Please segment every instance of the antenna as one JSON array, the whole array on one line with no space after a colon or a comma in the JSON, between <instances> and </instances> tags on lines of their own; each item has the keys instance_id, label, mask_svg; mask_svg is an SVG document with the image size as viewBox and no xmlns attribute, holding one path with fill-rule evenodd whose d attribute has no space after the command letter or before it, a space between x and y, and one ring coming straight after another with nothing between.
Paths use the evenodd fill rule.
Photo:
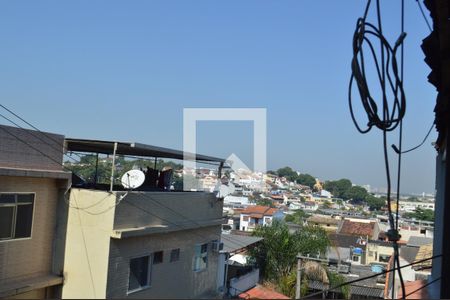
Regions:
<instances>
[{"instance_id":1,"label":"antenna","mask_svg":"<svg viewBox=\"0 0 450 300\"><path fill-rule=\"evenodd\" d=\"M144 183L145 179L145 175L142 171L138 170L131 170L129 171L128 171L122 176L121 181L122 186L126 189L134 189L139 187Z\"/></svg>"}]
</instances>

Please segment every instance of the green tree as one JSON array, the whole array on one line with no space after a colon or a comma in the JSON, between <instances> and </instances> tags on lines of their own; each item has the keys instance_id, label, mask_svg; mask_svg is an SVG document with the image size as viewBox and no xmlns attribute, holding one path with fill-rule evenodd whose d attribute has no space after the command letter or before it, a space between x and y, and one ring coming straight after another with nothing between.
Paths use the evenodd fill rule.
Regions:
<instances>
[{"instance_id":1,"label":"green tree","mask_svg":"<svg viewBox=\"0 0 450 300\"><path fill-rule=\"evenodd\" d=\"M287 276L295 269L296 261L296 257L298 253L315 255L319 253L324 253L329 243L326 233L321 227L313 227L307 226L294 233L290 233L287 224L281 221L274 221L272 226L265 226L257 227L252 235L263 237L263 240L255 247L250 250L250 255L260 268L261 272L263 278L277 282L279 278Z\"/></svg>"},{"instance_id":2,"label":"green tree","mask_svg":"<svg viewBox=\"0 0 450 300\"><path fill-rule=\"evenodd\" d=\"M323 188L328 191L332 193L334 197L341 198L345 200L347 200L347 194L349 190L350 190L352 186L352 182L348 179L340 179L336 181L326 181L324 184Z\"/></svg>"},{"instance_id":3,"label":"green tree","mask_svg":"<svg viewBox=\"0 0 450 300\"><path fill-rule=\"evenodd\" d=\"M290 167L286 166L286 167L281 168L277 170L277 172L278 176L283 177L284 177L290 181L294 181L296 180L298 175L296 171L295 171Z\"/></svg>"},{"instance_id":4,"label":"green tree","mask_svg":"<svg viewBox=\"0 0 450 300\"><path fill-rule=\"evenodd\" d=\"M304 210L298 209L300 210L296 210L293 214L289 214L285 216L285 222L291 222L296 224L303 225L303 220L309 217L310 215L303 211Z\"/></svg>"},{"instance_id":5,"label":"green tree","mask_svg":"<svg viewBox=\"0 0 450 300\"><path fill-rule=\"evenodd\" d=\"M327 200L323 202L321 206L321 208L326 209L328 209L332 207L332 203L329 201Z\"/></svg>"},{"instance_id":6,"label":"green tree","mask_svg":"<svg viewBox=\"0 0 450 300\"><path fill-rule=\"evenodd\" d=\"M309 174L301 174L297 176L296 182L299 184L305 185L311 188L311 190L314 186L316 182L316 178Z\"/></svg>"},{"instance_id":7,"label":"green tree","mask_svg":"<svg viewBox=\"0 0 450 300\"><path fill-rule=\"evenodd\" d=\"M352 186L346 193L345 198L347 199L351 199L353 203L360 204L363 202L365 202L366 198L368 195L367 191L365 188L358 186Z\"/></svg>"},{"instance_id":8,"label":"green tree","mask_svg":"<svg viewBox=\"0 0 450 300\"><path fill-rule=\"evenodd\" d=\"M369 194L368 196L367 194L366 200L365 200L371 211L378 210L380 210L386 203L386 199L384 198L379 198Z\"/></svg>"},{"instance_id":9,"label":"green tree","mask_svg":"<svg viewBox=\"0 0 450 300\"><path fill-rule=\"evenodd\" d=\"M267 198L260 198L255 201L257 205L272 207L272 208L275 207L275 206L272 200Z\"/></svg>"},{"instance_id":10,"label":"green tree","mask_svg":"<svg viewBox=\"0 0 450 300\"><path fill-rule=\"evenodd\" d=\"M434 221L434 211L430 209L427 209L417 208L414 212L408 213L403 214L403 217L408 218L414 218L418 220L429 221Z\"/></svg>"}]
</instances>

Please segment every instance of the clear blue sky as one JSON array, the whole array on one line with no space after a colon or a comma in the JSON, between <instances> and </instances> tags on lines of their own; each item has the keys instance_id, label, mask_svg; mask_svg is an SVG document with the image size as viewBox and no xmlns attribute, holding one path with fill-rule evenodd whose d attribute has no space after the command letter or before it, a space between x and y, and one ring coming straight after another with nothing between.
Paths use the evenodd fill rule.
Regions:
<instances>
[{"instance_id":1,"label":"clear blue sky","mask_svg":"<svg viewBox=\"0 0 450 300\"><path fill-rule=\"evenodd\" d=\"M324 179L348 178L358 184L369 184L375 187L385 186L380 133L375 131L367 135L359 135L351 122L347 105L347 89L350 72L351 40L357 17L362 16L365 1L182 1L10 1L0 3L0 101L42 129L72 137L134 141L182 149L182 113L184 107L265 107L268 114L268 168L275 169L286 165ZM435 90L426 80L430 69L424 64L420 45L428 30L414 0L407 0L406 7L405 87L408 101L404 140L405 147L413 146L423 138L434 117ZM233 151L251 166L252 127L250 122L203 122L198 129L198 152L226 157ZM430 144L436 137L435 132L422 148L405 156L403 166L403 192L433 192L435 151ZM399 0L383 0L382 5L385 32L391 40L396 39L400 24Z\"/></svg>"}]
</instances>

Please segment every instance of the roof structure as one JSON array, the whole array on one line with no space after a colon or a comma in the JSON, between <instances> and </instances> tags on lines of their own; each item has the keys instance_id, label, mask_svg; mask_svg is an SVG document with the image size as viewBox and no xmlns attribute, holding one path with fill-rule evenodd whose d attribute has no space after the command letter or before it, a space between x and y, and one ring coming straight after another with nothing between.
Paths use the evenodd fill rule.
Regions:
<instances>
[{"instance_id":1,"label":"roof structure","mask_svg":"<svg viewBox=\"0 0 450 300\"><path fill-rule=\"evenodd\" d=\"M323 216L313 215L306 220L311 223L322 224L338 225L340 221L336 219L327 216Z\"/></svg>"},{"instance_id":2,"label":"roof structure","mask_svg":"<svg viewBox=\"0 0 450 300\"><path fill-rule=\"evenodd\" d=\"M166 158L184 160L184 153L183 151L149 145L139 143L107 141L99 140L76 139L66 138L65 141L65 149L68 151L93 153L112 154L114 153L114 147L116 142L117 144L116 154L121 155L128 155L148 157ZM187 157L194 158L198 161L226 163L225 159L204 155L187 153Z\"/></svg>"},{"instance_id":3,"label":"roof structure","mask_svg":"<svg viewBox=\"0 0 450 300\"><path fill-rule=\"evenodd\" d=\"M361 246L357 241L359 237L352 235L348 235L336 233L331 233L328 235L331 245L335 247L347 248L354 247L361 247Z\"/></svg>"},{"instance_id":4,"label":"roof structure","mask_svg":"<svg viewBox=\"0 0 450 300\"><path fill-rule=\"evenodd\" d=\"M272 208L267 206L253 205L251 206L249 206L240 213L243 214L247 214L252 216L253 217L261 218L264 216L272 216L277 210L276 208Z\"/></svg>"},{"instance_id":5,"label":"roof structure","mask_svg":"<svg viewBox=\"0 0 450 300\"><path fill-rule=\"evenodd\" d=\"M405 299L430 299L430 297L426 288L419 289L422 287L426 285L428 281L424 280L415 280L417 281L405 282L405 291L406 295ZM402 298L402 291L403 290L399 289L399 298ZM413 293L410 295L408 294Z\"/></svg>"},{"instance_id":6,"label":"roof structure","mask_svg":"<svg viewBox=\"0 0 450 300\"><path fill-rule=\"evenodd\" d=\"M402 246L401 248L400 246L400 257L401 257L409 263L410 263L414 262L418 252L419 252L419 248L415 247L406 246Z\"/></svg>"},{"instance_id":7,"label":"roof structure","mask_svg":"<svg viewBox=\"0 0 450 300\"><path fill-rule=\"evenodd\" d=\"M223 253L233 253L238 252L242 250L263 240L263 238L259 237L249 236L230 234L225 234L226 238L221 239L224 245L223 250L220 251Z\"/></svg>"},{"instance_id":8,"label":"roof structure","mask_svg":"<svg viewBox=\"0 0 450 300\"><path fill-rule=\"evenodd\" d=\"M407 244L408 246L415 247L419 247L425 245L434 243L432 238L417 236L411 236L408 241Z\"/></svg>"},{"instance_id":9,"label":"roof structure","mask_svg":"<svg viewBox=\"0 0 450 300\"><path fill-rule=\"evenodd\" d=\"M418 261L426 259L432 257L433 253L433 246L431 243L426 245L420 246L417 254L414 261ZM432 260L430 259L415 265L414 268L417 269L422 269L431 268L432 264Z\"/></svg>"},{"instance_id":10,"label":"roof structure","mask_svg":"<svg viewBox=\"0 0 450 300\"><path fill-rule=\"evenodd\" d=\"M339 233L348 235L365 236L373 236L374 231L376 222L356 222L349 220L344 220L339 230Z\"/></svg>"},{"instance_id":11,"label":"roof structure","mask_svg":"<svg viewBox=\"0 0 450 300\"><path fill-rule=\"evenodd\" d=\"M247 291L240 294L239 295L239 299L289 299L291 298L282 294L269 289L263 286L259 285L258 285L248 290Z\"/></svg>"}]
</instances>

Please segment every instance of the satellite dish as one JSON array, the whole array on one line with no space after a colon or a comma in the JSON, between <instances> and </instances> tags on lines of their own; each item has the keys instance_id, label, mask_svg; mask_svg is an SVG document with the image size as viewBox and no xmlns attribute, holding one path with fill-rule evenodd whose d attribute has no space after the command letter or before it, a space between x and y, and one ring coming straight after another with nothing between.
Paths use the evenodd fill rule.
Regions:
<instances>
[{"instance_id":1,"label":"satellite dish","mask_svg":"<svg viewBox=\"0 0 450 300\"><path fill-rule=\"evenodd\" d=\"M128 171L122 176L121 181L122 186L126 189L134 189L139 187L144 183L145 179L145 175L142 171L138 170L131 170L129 171Z\"/></svg>"}]
</instances>

